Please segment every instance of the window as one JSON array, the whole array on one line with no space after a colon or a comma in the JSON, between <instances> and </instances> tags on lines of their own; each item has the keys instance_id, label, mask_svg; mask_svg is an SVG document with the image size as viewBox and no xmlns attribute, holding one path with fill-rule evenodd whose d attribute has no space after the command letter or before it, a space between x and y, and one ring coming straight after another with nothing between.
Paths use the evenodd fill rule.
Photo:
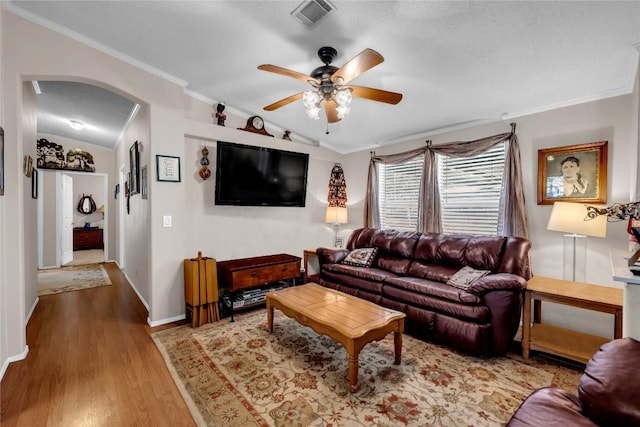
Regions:
<instances>
[{"instance_id":1,"label":"window","mask_svg":"<svg viewBox=\"0 0 640 427\"><path fill-rule=\"evenodd\" d=\"M456 158L437 155L438 175L443 232L448 234L455 233L481 235L496 235L498 228L499 205L505 159L505 144L501 143L489 150L477 156Z\"/></svg>"},{"instance_id":2,"label":"window","mask_svg":"<svg viewBox=\"0 0 640 427\"><path fill-rule=\"evenodd\" d=\"M401 164L379 164L379 195L378 193L381 228L412 231L417 230L418 201L421 176L424 159L422 155L420 157Z\"/></svg>"}]
</instances>

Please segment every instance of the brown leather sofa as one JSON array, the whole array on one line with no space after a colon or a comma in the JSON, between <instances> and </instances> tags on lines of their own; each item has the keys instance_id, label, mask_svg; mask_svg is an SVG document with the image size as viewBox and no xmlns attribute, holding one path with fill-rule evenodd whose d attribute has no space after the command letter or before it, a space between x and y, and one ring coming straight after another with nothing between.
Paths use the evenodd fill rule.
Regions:
<instances>
[{"instance_id":1,"label":"brown leather sofa","mask_svg":"<svg viewBox=\"0 0 640 427\"><path fill-rule=\"evenodd\" d=\"M530 242L523 238L483 236L426 234L367 228L359 228L350 235L346 249L318 248L317 252L320 268L320 284L373 302L386 307L404 312L407 316L407 328L426 338L474 355L504 355L519 326L523 293L530 275L528 257ZM448 284L450 278L464 266L491 272L472 282L467 291ZM343 260L353 249L377 247L377 256L369 268L343 264Z\"/></svg>"},{"instance_id":2,"label":"brown leather sofa","mask_svg":"<svg viewBox=\"0 0 640 427\"><path fill-rule=\"evenodd\" d=\"M609 342L601 347L587 364L584 373L580 379L577 396L565 390L553 387L548 387L536 390L522 403L506 426L513 427L566 426L595 426L635 427L640 426L640 342L629 337Z\"/></svg>"}]
</instances>

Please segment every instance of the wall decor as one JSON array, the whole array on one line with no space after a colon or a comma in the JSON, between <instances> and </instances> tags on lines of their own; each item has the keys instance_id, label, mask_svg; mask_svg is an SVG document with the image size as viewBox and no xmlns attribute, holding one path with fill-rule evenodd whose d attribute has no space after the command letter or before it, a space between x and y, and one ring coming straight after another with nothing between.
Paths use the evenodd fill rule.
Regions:
<instances>
[{"instance_id":1,"label":"wall decor","mask_svg":"<svg viewBox=\"0 0 640 427\"><path fill-rule=\"evenodd\" d=\"M608 141L597 142L538 150L538 204L552 204L557 201L606 204L607 200L607 155Z\"/></svg>"},{"instance_id":2,"label":"wall decor","mask_svg":"<svg viewBox=\"0 0 640 427\"><path fill-rule=\"evenodd\" d=\"M180 182L180 158L175 156L156 155L157 171L157 181Z\"/></svg>"},{"instance_id":3,"label":"wall decor","mask_svg":"<svg viewBox=\"0 0 640 427\"><path fill-rule=\"evenodd\" d=\"M129 184L131 177L131 175L129 171L127 174L127 181L125 181L124 185L124 189L126 201L126 206L127 214L130 214L130 189Z\"/></svg>"},{"instance_id":4,"label":"wall decor","mask_svg":"<svg viewBox=\"0 0 640 427\"><path fill-rule=\"evenodd\" d=\"M55 169L79 171L90 172L95 172L95 167L92 154L83 150L77 149L71 149L65 156L64 152L64 148L60 145L43 138L37 141L37 167L40 169Z\"/></svg>"},{"instance_id":5,"label":"wall decor","mask_svg":"<svg viewBox=\"0 0 640 427\"><path fill-rule=\"evenodd\" d=\"M117 199L118 197L118 195L120 191L120 185L119 183L115 185L114 194L114 199Z\"/></svg>"},{"instance_id":6,"label":"wall decor","mask_svg":"<svg viewBox=\"0 0 640 427\"><path fill-rule=\"evenodd\" d=\"M226 115L223 112L225 108L225 105L221 103L218 103L216 108L216 112L215 116L217 120L217 125L224 126L225 126Z\"/></svg>"},{"instance_id":7,"label":"wall decor","mask_svg":"<svg viewBox=\"0 0 640 427\"><path fill-rule=\"evenodd\" d=\"M129 187L131 195L140 194L140 183L139 152L139 144L136 140L130 148L130 167L131 177Z\"/></svg>"},{"instance_id":8,"label":"wall decor","mask_svg":"<svg viewBox=\"0 0 640 427\"><path fill-rule=\"evenodd\" d=\"M211 171L207 167L210 163L208 159L209 150L208 150L206 146L201 149L202 157L199 164L203 165L199 171L199 176L204 180L208 179L211 175Z\"/></svg>"},{"instance_id":9,"label":"wall decor","mask_svg":"<svg viewBox=\"0 0 640 427\"><path fill-rule=\"evenodd\" d=\"M25 176L30 178L32 176L33 166L33 159L30 155L26 155L25 154L23 167Z\"/></svg>"},{"instance_id":10,"label":"wall decor","mask_svg":"<svg viewBox=\"0 0 640 427\"><path fill-rule=\"evenodd\" d=\"M146 165L141 168L141 195L142 199L148 199L147 177L147 165Z\"/></svg>"},{"instance_id":11,"label":"wall decor","mask_svg":"<svg viewBox=\"0 0 640 427\"><path fill-rule=\"evenodd\" d=\"M3 196L4 194L4 131L2 127L0 127L0 195Z\"/></svg>"},{"instance_id":12,"label":"wall decor","mask_svg":"<svg viewBox=\"0 0 640 427\"><path fill-rule=\"evenodd\" d=\"M38 171L37 169L33 169L32 174L32 198L34 199L38 199Z\"/></svg>"}]
</instances>

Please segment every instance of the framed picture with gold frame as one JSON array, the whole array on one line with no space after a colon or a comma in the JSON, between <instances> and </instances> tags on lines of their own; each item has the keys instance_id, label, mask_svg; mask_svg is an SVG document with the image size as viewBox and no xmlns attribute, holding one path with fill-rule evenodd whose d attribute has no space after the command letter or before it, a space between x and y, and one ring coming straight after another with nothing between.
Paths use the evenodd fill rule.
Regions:
<instances>
[{"instance_id":1,"label":"framed picture with gold frame","mask_svg":"<svg viewBox=\"0 0 640 427\"><path fill-rule=\"evenodd\" d=\"M552 204L557 201L602 204L607 204L607 140L589 143L538 150L538 205Z\"/></svg>"}]
</instances>

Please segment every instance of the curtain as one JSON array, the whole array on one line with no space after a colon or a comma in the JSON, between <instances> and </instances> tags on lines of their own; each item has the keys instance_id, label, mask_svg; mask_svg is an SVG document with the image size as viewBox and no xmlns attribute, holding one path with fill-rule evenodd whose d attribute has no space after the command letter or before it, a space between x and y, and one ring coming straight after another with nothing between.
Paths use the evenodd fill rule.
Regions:
<instances>
[{"instance_id":1,"label":"curtain","mask_svg":"<svg viewBox=\"0 0 640 427\"><path fill-rule=\"evenodd\" d=\"M402 163L418 156L424 154L424 164L419 199L417 232L427 232L442 233L441 209L437 169L435 154L453 157L472 157L480 154L503 142L507 145L505 157L505 164L500 197L498 235L522 237L528 238L528 230L521 170L520 152L514 124L512 122L512 132L500 134L472 141L460 141L450 142L433 146L429 143L426 147L394 155L380 156L373 156L370 161L365 208L365 215L364 222L365 226L378 228L380 224L378 206L378 190L377 163Z\"/></svg>"},{"instance_id":2,"label":"curtain","mask_svg":"<svg viewBox=\"0 0 640 427\"><path fill-rule=\"evenodd\" d=\"M367 188L365 199L364 212L364 227L380 228L380 224L378 190L378 175L377 164L400 164L411 160L425 154L427 147L423 147L402 153L382 156L377 156L373 155L370 161L368 173ZM421 224L424 222L421 220L425 194L425 179L426 171L423 166L423 171L420 186L418 209L418 231L422 231Z\"/></svg>"}]
</instances>

